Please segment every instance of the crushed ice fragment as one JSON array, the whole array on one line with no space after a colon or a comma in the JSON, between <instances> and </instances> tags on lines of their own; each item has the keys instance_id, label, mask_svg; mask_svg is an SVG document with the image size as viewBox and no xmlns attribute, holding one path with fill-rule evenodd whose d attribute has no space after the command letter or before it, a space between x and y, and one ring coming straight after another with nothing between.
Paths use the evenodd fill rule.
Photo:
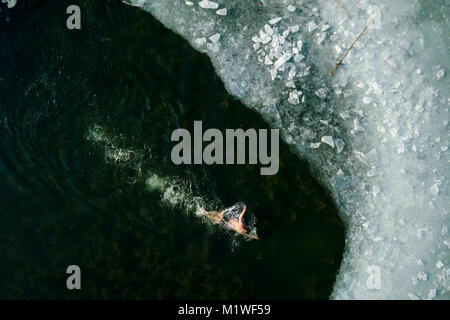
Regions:
<instances>
[{"instance_id":1,"label":"crushed ice fragment","mask_svg":"<svg viewBox=\"0 0 450 320\"><path fill-rule=\"evenodd\" d=\"M269 23L273 25L278 23L282 18L280 17L276 17L278 18L274 18L270 20L269 19Z\"/></svg>"},{"instance_id":2,"label":"crushed ice fragment","mask_svg":"<svg viewBox=\"0 0 450 320\"><path fill-rule=\"evenodd\" d=\"M195 43L200 46L205 45L207 41L206 38L202 37L203 38L198 38L194 40Z\"/></svg>"},{"instance_id":3,"label":"crushed ice fragment","mask_svg":"<svg viewBox=\"0 0 450 320\"><path fill-rule=\"evenodd\" d=\"M271 69L270 72L272 81L275 80L276 76L277 78L277 69L275 68L276 69Z\"/></svg>"},{"instance_id":4,"label":"crushed ice fragment","mask_svg":"<svg viewBox=\"0 0 450 320\"><path fill-rule=\"evenodd\" d=\"M326 33L320 33L318 36L318 38L317 43L320 44L324 41L326 37Z\"/></svg>"},{"instance_id":5,"label":"crushed ice fragment","mask_svg":"<svg viewBox=\"0 0 450 320\"><path fill-rule=\"evenodd\" d=\"M345 145L344 141L340 139L336 139L335 142L336 147L337 149L337 153L339 153L343 151Z\"/></svg>"},{"instance_id":6,"label":"crushed ice fragment","mask_svg":"<svg viewBox=\"0 0 450 320\"><path fill-rule=\"evenodd\" d=\"M260 36L259 34L262 43L265 44L269 43L271 39L270 35L269 37L261 28L260 32Z\"/></svg>"},{"instance_id":7,"label":"crushed ice fragment","mask_svg":"<svg viewBox=\"0 0 450 320\"><path fill-rule=\"evenodd\" d=\"M439 269L443 267L444 265L442 261L438 261L436 264L436 267Z\"/></svg>"},{"instance_id":8,"label":"crushed ice fragment","mask_svg":"<svg viewBox=\"0 0 450 320\"><path fill-rule=\"evenodd\" d=\"M289 81L285 83L286 87L292 88L296 88L296 87L293 81Z\"/></svg>"},{"instance_id":9,"label":"crushed ice fragment","mask_svg":"<svg viewBox=\"0 0 450 320\"><path fill-rule=\"evenodd\" d=\"M275 69L279 69L282 66L288 61L291 59L292 55L291 53L284 53L279 59L275 61L274 65Z\"/></svg>"},{"instance_id":10,"label":"crushed ice fragment","mask_svg":"<svg viewBox=\"0 0 450 320\"><path fill-rule=\"evenodd\" d=\"M437 293L437 290L435 289L430 289L428 294L428 298L431 299L435 298Z\"/></svg>"},{"instance_id":11,"label":"crushed ice fragment","mask_svg":"<svg viewBox=\"0 0 450 320\"><path fill-rule=\"evenodd\" d=\"M335 144L334 143L333 137L331 136L323 136L321 139L322 142L328 145L332 148L334 148Z\"/></svg>"},{"instance_id":12,"label":"crushed ice fragment","mask_svg":"<svg viewBox=\"0 0 450 320\"><path fill-rule=\"evenodd\" d=\"M288 74L288 80L291 80L295 77L296 73L295 67L291 69Z\"/></svg>"},{"instance_id":13,"label":"crushed ice fragment","mask_svg":"<svg viewBox=\"0 0 450 320\"><path fill-rule=\"evenodd\" d=\"M217 16L218 15L225 16L227 15L227 8L223 8L216 11Z\"/></svg>"},{"instance_id":14,"label":"crushed ice fragment","mask_svg":"<svg viewBox=\"0 0 450 320\"><path fill-rule=\"evenodd\" d=\"M369 164L373 166L378 160L378 154L376 150L377 149L372 149L372 150L368 152L365 156L366 159Z\"/></svg>"},{"instance_id":15,"label":"crushed ice fragment","mask_svg":"<svg viewBox=\"0 0 450 320\"><path fill-rule=\"evenodd\" d=\"M428 277L428 275L424 272L419 272L417 275L417 279L423 281L427 281Z\"/></svg>"},{"instance_id":16,"label":"crushed ice fragment","mask_svg":"<svg viewBox=\"0 0 450 320\"><path fill-rule=\"evenodd\" d=\"M253 42L257 43L261 42L261 39L257 36L253 36L252 39Z\"/></svg>"},{"instance_id":17,"label":"crushed ice fragment","mask_svg":"<svg viewBox=\"0 0 450 320\"><path fill-rule=\"evenodd\" d=\"M445 73L444 70L440 69L437 73L436 75L437 79L438 80L440 80L443 76L444 78Z\"/></svg>"},{"instance_id":18,"label":"crushed ice fragment","mask_svg":"<svg viewBox=\"0 0 450 320\"><path fill-rule=\"evenodd\" d=\"M319 89L314 93L318 96L318 97L322 99L326 98L327 94L327 90L325 88L321 88Z\"/></svg>"},{"instance_id":19,"label":"crushed ice fragment","mask_svg":"<svg viewBox=\"0 0 450 320\"><path fill-rule=\"evenodd\" d=\"M301 54L297 54L295 55L294 56L294 61L297 62L301 62L299 61L303 60L304 56Z\"/></svg>"},{"instance_id":20,"label":"crushed ice fragment","mask_svg":"<svg viewBox=\"0 0 450 320\"><path fill-rule=\"evenodd\" d=\"M205 9L216 9L220 6L218 4L212 1L207 0L203 0L199 2L199 6Z\"/></svg>"},{"instance_id":21,"label":"crushed ice fragment","mask_svg":"<svg viewBox=\"0 0 450 320\"><path fill-rule=\"evenodd\" d=\"M293 6L291 5L290 4L287 8L288 11L293 12L297 9Z\"/></svg>"},{"instance_id":22,"label":"crushed ice fragment","mask_svg":"<svg viewBox=\"0 0 450 320\"><path fill-rule=\"evenodd\" d=\"M264 26L264 30L267 35L272 36L274 32L272 28L267 24Z\"/></svg>"},{"instance_id":23,"label":"crushed ice fragment","mask_svg":"<svg viewBox=\"0 0 450 320\"><path fill-rule=\"evenodd\" d=\"M358 119L354 119L353 124L354 122L354 129L350 132L353 134L360 132L364 132L365 130L363 126L361 124Z\"/></svg>"},{"instance_id":24,"label":"crushed ice fragment","mask_svg":"<svg viewBox=\"0 0 450 320\"><path fill-rule=\"evenodd\" d=\"M299 25L293 25L295 26L291 26L290 29L291 33L295 33L299 31L300 28Z\"/></svg>"},{"instance_id":25,"label":"crushed ice fragment","mask_svg":"<svg viewBox=\"0 0 450 320\"><path fill-rule=\"evenodd\" d=\"M211 42L215 43L218 42L221 36L221 35L217 33L208 38L212 41Z\"/></svg>"},{"instance_id":26,"label":"crushed ice fragment","mask_svg":"<svg viewBox=\"0 0 450 320\"><path fill-rule=\"evenodd\" d=\"M308 28L309 32L311 32L317 29L318 27L316 23L312 21L309 23L308 24Z\"/></svg>"},{"instance_id":27,"label":"crushed ice fragment","mask_svg":"<svg viewBox=\"0 0 450 320\"><path fill-rule=\"evenodd\" d=\"M288 100L291 104L295 105L299 104L300 100L299 102L299 96L297 91L291 91Z\"/></svg>"},{"instance_id":28,"label":"crushed ice fragment","mask_svg":"<svg viewBox=\"0 0 450 320\"><path fill-rule=\"evenodd\" d=\"M316 143L312 143L310 144L310 148L314 149L318 149L320 147L321 143L322 142L318 142Z\"/></svg>"}]
</instances>

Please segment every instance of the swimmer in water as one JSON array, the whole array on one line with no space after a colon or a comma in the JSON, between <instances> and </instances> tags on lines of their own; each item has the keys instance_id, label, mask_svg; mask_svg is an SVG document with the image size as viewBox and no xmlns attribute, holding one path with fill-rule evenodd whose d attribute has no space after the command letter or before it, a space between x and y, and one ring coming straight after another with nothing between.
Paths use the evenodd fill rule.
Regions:
<instances>
[{"instance_id":1,"label":"swimmer in water","mask_svg":"<svg viewBox=\"0 0 450 320\"><path fill-rule=\"evenodd\" d=\"M259 236L249 234L245 228L243 222L243 217L246 211L246 205L244 205L242 211L238 214L229 209L226 209L220 212L216 211L207 211L203 209L203 213L205 217L206 217L210 220L215 224L223 224L227 228L237 233L250 238L254 239L259 240Z\"/></svg>"}]
</instances>

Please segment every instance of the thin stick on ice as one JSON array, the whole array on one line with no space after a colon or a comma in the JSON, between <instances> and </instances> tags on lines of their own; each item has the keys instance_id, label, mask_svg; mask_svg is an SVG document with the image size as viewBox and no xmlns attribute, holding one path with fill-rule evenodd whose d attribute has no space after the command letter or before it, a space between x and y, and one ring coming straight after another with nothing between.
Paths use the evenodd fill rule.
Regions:
<instances>
[{"instance_id":1,"label":"thin stick on ice","mask_svg":"<svg viewBox=\"0 0 450 320\"><path fill-rule=\"evenodd\" d=\"M365 33L369 26L373 21L375 17L376 16L372 16L372 17L365 27L356 38L340 60L329 74L331 77L336 70L343 61L353 47L363 34Z\"/></svg>"}]
</instances>

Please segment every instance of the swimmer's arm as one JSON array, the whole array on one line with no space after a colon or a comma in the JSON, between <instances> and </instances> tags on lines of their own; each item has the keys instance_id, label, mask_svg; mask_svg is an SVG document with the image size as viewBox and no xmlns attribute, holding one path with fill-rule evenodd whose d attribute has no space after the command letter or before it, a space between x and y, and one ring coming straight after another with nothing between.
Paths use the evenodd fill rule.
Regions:
<instances>
[{"instance_id":1,"label":"swimmer's arm","mask_svg":"<svg viewBox=\"0 0 450 320\"><path fill-rule=\"evenodd\" d=\"M239 216L239 223L241 223L242 225L243 221L243 217L246 211L246 206L245 204L241 214Z\"/></svg>"}]
</instances>

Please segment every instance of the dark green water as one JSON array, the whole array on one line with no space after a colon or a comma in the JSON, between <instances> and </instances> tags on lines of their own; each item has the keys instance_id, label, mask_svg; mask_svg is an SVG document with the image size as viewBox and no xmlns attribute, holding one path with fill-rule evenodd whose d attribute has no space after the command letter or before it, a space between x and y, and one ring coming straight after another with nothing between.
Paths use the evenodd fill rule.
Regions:
<instances>
[{"instance_id":1,"label":"dark green water","mask_svg":"<svg viewBox=\"0 0 450 320\"><path fill-rule=\"evenodd\" d=\"M259 176L259 166L174 166L170 159L170 134L177 127L191 128L194 120L203 120L203 128L268 128L261 118L228 95L206 57L194 51L184 40L167 30L147 13L114 1L21 1L15 9L0 13L0 176L0 298L127 299L229 299L253 298L328 299L341 259L344 243L344 230L330 197L311 176L308 167L282 145L280 152L280 172L274 176ZM196 195L212 201L218 198L225 207L244 200L257 221L259 241L242 241L230 233L215 229L179 208L164 204L159 193L146 191L145 182L148 172L191 182ZM69 4L79 4L82 11L82 31L69 31L66 27L66 9ZM82 290L67 291L65 269L72 264L80 265L82 272ZM108 148L112 147L134 150L127 161L114 161L107 157ZM94 143L87 138L91 129L100 126L110 142Z\"/></svg>"}]
</instances>

